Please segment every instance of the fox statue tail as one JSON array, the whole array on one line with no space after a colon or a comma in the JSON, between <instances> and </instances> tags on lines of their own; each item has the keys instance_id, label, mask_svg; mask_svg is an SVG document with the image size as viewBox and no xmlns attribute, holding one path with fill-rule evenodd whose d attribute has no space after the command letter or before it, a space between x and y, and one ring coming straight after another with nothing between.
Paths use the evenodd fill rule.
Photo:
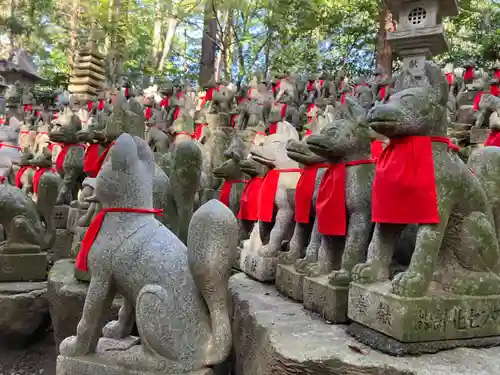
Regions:
<instances>
[{"instance_id":1,"label":"fox statue tail","mask_svg":"<svg viewBox=\"0 0 500 375\"><path fill-rule=\"evenodd\" d=\"M237 220L231 210L219 201L213 199L201 206L192 216L189 227L187 242L189 268L199 291L206 302L210 315L212 335L208 343L204 361L207 366L215 365L224 361L230 353L232 346L232 337L229 313L228 284L231 269L237 248L239 233L239 228Z\"/></svg>"}]
</instances>

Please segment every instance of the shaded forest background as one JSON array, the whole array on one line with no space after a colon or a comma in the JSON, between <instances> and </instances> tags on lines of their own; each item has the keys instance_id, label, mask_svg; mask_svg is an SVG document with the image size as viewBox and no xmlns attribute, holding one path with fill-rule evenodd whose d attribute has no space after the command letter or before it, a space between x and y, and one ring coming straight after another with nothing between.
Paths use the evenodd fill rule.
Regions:
<instances>
[{"instance_id":1,"label":"shaded forest background","mask_svg":"<svg viewBox=\"0 0 500 375\"><path fill-rule=\"evenodd\" d=\"M285 71L301 73L333 72L341 69L350 75L372 72L377 62L387 69L398 62L385 40L386 32L397 25L381 0L0 0L0 53L4 58L13 48L22 48L34 57L40 73L52 85L63 84L67 81L75 52L90 41L97 44L105 55L109 83L113 85L122 74L139 84L145 84L176 78L205 83L212 77L237 83L250 79L252 75L266 76ZM460 0L460 15L445 22L451 48L449 52L436 58L439 63L454 62L458 65L471 60L482 66L490 65L500 58L500 0Z\"/></svg>"}]
</instances>

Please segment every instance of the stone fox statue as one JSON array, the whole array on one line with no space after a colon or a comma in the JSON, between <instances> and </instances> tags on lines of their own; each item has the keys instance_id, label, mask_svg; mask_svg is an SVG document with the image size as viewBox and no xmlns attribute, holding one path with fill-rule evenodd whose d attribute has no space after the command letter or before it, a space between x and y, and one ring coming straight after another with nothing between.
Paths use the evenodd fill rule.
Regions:
<instances>
[{"instance_id":1,"label":"stone fox statue","mask_svg":"<svg viewBox=\"0 0 500 375\"><path fill-rule=\"evenodd\" d=\"M116 293L123 295L125 300L117 319L104 327L103 334L107 338L120 339L129 336L135 319L140 337L140 344L114 353L108 361L134 371L146 371L166 373L180 373L198 370L225 361L233 345L228 310L227 291L233 253L238 241L238 222L229 209L216 200L209 201L195 212L190 223L187 247L151 214L153 206L152 189L154 166L153 154L145 141L125 133L117 138L97 178L95 192L105 211L114 208L115 212L107 212L89 253L88 264L92 276L81 320L78 325L76 337L67 338L60 346L62 356L88 356L95 353L104 318Z\"/></svg>"},{"instance_id":2,"label":"stone fox statue","mask_svg":"<svg viewBox=\"0 0 500 375\"><path fill-rule=\"evenodd\" d=\"M500 293L499 260L499 248L485 191L478 180L468 168L449 151L450 141L445 137L447 124L446 107L448 96L448 86L443 73L434 63L426 62L424 79L418 83L410 76L403 73L399 78L394 92L386 102L376 104L368 114L369 125L376 131L390 138L390 143L378 159L373 186L372 219L376 224L368 251L367 262L356 266L353 270L353 279L358 282L369 283L388 279L388 270L394 244L404 228L410 223L418 224L415 247L408 270L397 275L392 281L392 293L410 297L420 297L427 294L430 283L434 281L444 289L456 294L487 295Z\"/></svg>"}]
</instances>

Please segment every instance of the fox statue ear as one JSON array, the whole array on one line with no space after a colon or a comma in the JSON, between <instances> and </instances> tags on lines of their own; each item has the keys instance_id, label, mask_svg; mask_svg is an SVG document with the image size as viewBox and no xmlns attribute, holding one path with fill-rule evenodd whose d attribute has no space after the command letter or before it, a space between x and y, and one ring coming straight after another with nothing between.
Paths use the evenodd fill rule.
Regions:
<instances>
[{"instance_id":1,"label":"fox statue ear","mask_svg":"<svg viewBox=\"0 0 500 375\"><path fill-rule=\"evenodd\" d=\"M443 72L434 62L430 61L426 61L424 67L425 65L425 74L431 87L437 90L439 103L442 105L446 105L448 101L448 92L449 90L447 81L445 76Z\"/></svg>"},{"instance_id":2,"label":"fox statue ear","mask_svg":"<svg viewBox=\"0 0 500 375\"><path fill-rule=\"evenodd\" d=\"M346 96L345 100L346 100L347 105L345 113L345 117L355 123L359 125L368 127L368 124L366 116L366 112L364 108L359 105L359 102L354 98L350 96Z\"/></svg>"},{"instance_id":3,"label":"fox statue ear","mask_svg":"<svg viewBox=\"0 0 500 375\"><path fill-rule=\"evenodd\" d=\"M152 151L148 144L142 138L135 136L133 138L135 142L137 149L137 154L139 159L144 162L148 163L153 163L154 159L154 156Z\"/></svg>"},{"instance_id":4,"label":"fox statue ear","mask_svg":"<svg viewBox=\"0 0 500 375\"><path fill-rule=\"evenodd\" d=\"M114 144L111 148L109 152L109 156L111 163L113 171L126 170L137 160L138 156L137 146L132 136L127 133L122 133L116 140Z\"/></svg>"}]
</instances>

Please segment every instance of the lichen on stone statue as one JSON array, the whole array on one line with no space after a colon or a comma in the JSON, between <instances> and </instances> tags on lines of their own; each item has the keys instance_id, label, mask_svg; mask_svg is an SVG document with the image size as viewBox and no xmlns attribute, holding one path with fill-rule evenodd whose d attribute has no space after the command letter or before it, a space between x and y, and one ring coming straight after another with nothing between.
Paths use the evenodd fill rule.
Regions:
<instances>
[{"instance_id":1,"label":"lichen on stone statue","mask_svg":"<svg viewBox=\"0 0 500 375\"><path fill-rule=\"evenodd\" d=\"M235 217L227 207L215 200L208 202L195 212L190 223L186 247L178 238L154 218L153 199L153 177L155 166L152 153L145 141L127 134L122 134L116 140L97 178L96 196L103 206L103 220L90 245L87 264L92 274L82 319L78 325L76 337L68 338L61 343L58 371L77 371L81 373L94 374L105 367L125 371L175 373L187 373L209 368L224 361L232 349L232 340L227 295L227 288L233 252L238 240L238 225ZM117 320L102 327L102 319L117 290L126 298ZM135 321L140 334L140 343L128 337ZM77 265L85 264L87 260L79 258ZM98 339L103 328L104 339Z\"/></svg>"}]
</instances>

